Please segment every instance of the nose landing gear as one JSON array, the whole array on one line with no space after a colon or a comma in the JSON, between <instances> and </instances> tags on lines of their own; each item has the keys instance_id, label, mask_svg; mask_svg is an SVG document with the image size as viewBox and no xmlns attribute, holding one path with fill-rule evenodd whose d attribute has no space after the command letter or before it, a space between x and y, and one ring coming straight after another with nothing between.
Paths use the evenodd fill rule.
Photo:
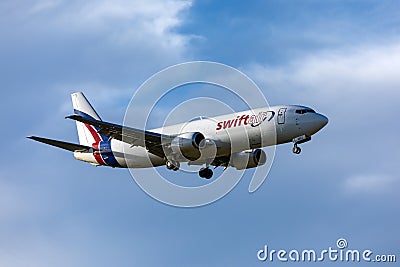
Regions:
<instances>
[{"instance_id":1,"label":"nose landing gear","mask_svg":"<svg viewBox=\"0 0 400 267\"><path fill-rule=\"evenodd\" d=\"M293 153L298 154L302 153L301 152L301 148L297 146L297 145L295 142L293 149L292 148Z\"/></svg>"},{"instance_id":2,"label":"nose landing gear","mask_svg":"<svg viewBox=\"0 0 400 267\"><path fill-rule=\"evenodd\" d=\"M296 154L300 154L301 152L301 148L297 146L299 145L299 144L307 142L311 140L311 136L303 135L298 137L297 137L292 140L292 141L294 144L292 151Z\"/></svg>"}]
</instances>

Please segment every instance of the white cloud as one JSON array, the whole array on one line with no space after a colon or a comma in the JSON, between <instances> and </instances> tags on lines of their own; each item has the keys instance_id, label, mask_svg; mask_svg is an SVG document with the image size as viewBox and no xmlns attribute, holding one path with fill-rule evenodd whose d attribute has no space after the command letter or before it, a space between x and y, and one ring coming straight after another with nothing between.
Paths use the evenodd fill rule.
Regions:
<instances>
[{"instance_id":1,"label":"white cloud","mask_svg":"<svg viewBox=\"0 0 400 267\"><path fill-rule=\"evenodd\" d=\"M44 12L48 10L50 10L56 7L60 4L61 4L61 0L43 0L41 1L37 1L34 3L33 4L30 9L28 9L31 14L34 14Z\"/></svg>"},{"instance_id":2,"label":"white cloud","mask_svg":"<svg viewBox=\"0 0 400 267\"><path fill-rule=\"evenodd\" d=\"M23 1L7 2L2 4L0 11L2 15L0 19L0 29L12 37L8 42L19 42L29 40L29 44L42 43L42 47L50 46L50 51L61 44L65 44L68 53L78 42L85 52L85 56L101 56L108 52L116 54L119 50L141 54L152 50L154 54L165 53L165 58L157 58L161 60L174 58L181 58L185 52L186 46L191 37L177 32L178 27L184 23L186 14L193 2L189 0L118 0L112 1L100 0L78 1L54 0L43 0L29 2Z\"/></svg>"},{"instance_id":3,"label":"white cloud","mask_svg":"<svg viewBox=\"0 0 400 267\"><path fill-rule=\"evenodd\" d=\"M191 1L178 1L174 0L162 1L153 0L153 1L138 0L134 1L123 0L109 1L101 0L83 1L56 1L44 0L35 3L28 9L32 15L32 19L41 22L51 19L51 24L46 23L41 26L47 29L54 29L60 31L80 31L98 33L108 32L114 41L125 42L132 41L132 38L139 39L147 37L158 38L163 39L163 43L167 42L171 45L181 45L186 41L185 36L174 33L174 29L183 23L183 18L181 13L186 10L191 6Z\"/></svg>"},{"instance_id":4,"label":"white cloud","mask_svg":"<svg viewBox=\"0 0 400 267\"><path fill-rule=\"evenodd\" d=\"M151 75L163 68L186 60L190 52L188 46L191 36L179 33L178 28L185 23L185 16L193 2L189 0L119 0L113 1L99 0L77 1L55 0L21 1L6 1L0 4L0 31L6 36L3 43L4 65L15 67L15 71L3 75L14 81L19 80L20 72L25 72L24 80L29 81L29 86L23 85L19 88L27 88L25 94L31 94L30 103L36 94L34 88L40 88L42 97L63 97L69 103L69 92L80 90L96 96L96 100L111 105L116 104L114 100L123 97L128 100L136 88ZM121 118L123 112L117 111Z\"/></svg>"},{"instance_id":5,"label":"white cloud","mask_svg":"<svg viewBox=\"0 0 400 267\"><path fill-rule=\"evenodd\" d=\"M256 82L268 92L273 91L280 92L285 91L289 91L292 96L296 96L300 99L317 99L331 103L335 103L344 99L353 99L357 97L372 103L378 99L384 98L394 103L394 97L399 96L400 78L398 71L400 68L400 41L393 41L383 44L364 44L357 46L322 51L302 56L294 59L282 66L259 65L259 64L252 65L247 68L250 77L254 78Z\"/></svg>"},{"instance_id":6,"label":"white cloud","mask_svg":"<svg viewBox=\"0 0 400 267\"><path fill-rule=\"evenodd\" d=\"M344 181L344 186L345 190L349 193L366 193L371 194L387 193L388 191L399 183L399 179L389 175L381 174L383 175L375 174L358 174L360 175L355 175L348 178Z\"/></svg>"}]
</instances>

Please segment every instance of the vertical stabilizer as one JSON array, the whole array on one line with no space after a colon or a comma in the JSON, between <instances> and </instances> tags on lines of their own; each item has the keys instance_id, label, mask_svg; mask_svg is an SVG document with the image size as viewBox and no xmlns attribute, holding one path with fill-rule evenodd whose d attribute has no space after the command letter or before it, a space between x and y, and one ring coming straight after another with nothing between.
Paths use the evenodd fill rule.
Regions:
<instances>
[{"instance_id":1,"label":"vertical stabilizer","mask_svg":"<svg viewBox=\"0 0 400 267\"><path fill-rule=\"evenodd\" d=\"M75 114L81 116L85 118L89 118L99 120L101 120L99 116L82 92L77 92L72 94L71 94L74 111ZM90 146L96 144L100 141L101 137L93 126L89 125L85 125L84 123L76 121L76 124L78 133L79 141L81 145Z\"/></svg>"}]
</instances>

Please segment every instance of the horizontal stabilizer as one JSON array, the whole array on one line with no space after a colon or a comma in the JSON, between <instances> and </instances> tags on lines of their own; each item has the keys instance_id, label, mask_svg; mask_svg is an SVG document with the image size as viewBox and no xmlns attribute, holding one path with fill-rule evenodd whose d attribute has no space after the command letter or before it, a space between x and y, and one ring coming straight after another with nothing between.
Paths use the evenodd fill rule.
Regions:
<instances>
[{"instance_id":1,"label":"horizontal stabilizer","mask_svg":"<svg viewBox=\"0 0 400 267\"><path fill-rule=\"evenodd\" d=\"M35 136L28 136L27 138L40 142L57 147L70 151L75 152L87 152L91 149L93 149L91 147L82 145L65 142L61 141L44 138Z\"/></svg>"}]
</instances>

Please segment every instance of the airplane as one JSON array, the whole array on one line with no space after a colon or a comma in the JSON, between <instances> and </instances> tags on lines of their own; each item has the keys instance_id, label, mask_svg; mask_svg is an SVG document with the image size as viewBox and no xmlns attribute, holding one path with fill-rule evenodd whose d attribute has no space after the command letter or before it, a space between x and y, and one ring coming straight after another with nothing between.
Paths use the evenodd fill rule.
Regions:
<instances>
[{"instance_id":1,"label":"airplane","mask_svg":"<svg viewBox=\"0 0 400 267\"><path fill-rule=\"evenodd\" d=\"M139 129L107 122L102 120L82 92L71 93L74 114L65 118L76 121L79 140L79 144L70 143L36 136L28 136L27 138L73 152L76 159L98 166L106 166L124 168L147 168L165 165L167 169L175 171L179 170L181 162L186 162L190 165L197 165L204 166L199 171L199 176L206 179L212 178L214 172L209 166L229 168L233 167L239 170L257 167L266 163L267 156L262 147L294 142L292 152L299 155L301 151L299 144L310 141L312 136L324 127L328 122L328 118L308 107L297 105L285 105L254 109L210 118L206 117L199 117L188 122L149 130Z\"/></svg>"}]
</instances>

